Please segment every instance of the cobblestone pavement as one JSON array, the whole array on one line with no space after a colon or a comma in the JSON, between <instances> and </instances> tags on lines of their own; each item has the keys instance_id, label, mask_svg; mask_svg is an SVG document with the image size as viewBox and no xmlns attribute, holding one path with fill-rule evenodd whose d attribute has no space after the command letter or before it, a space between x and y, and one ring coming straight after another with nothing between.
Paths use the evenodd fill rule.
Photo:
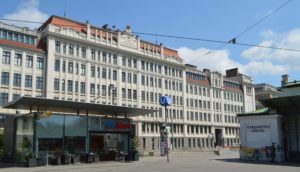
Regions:
<instances>
[{"instance_id":1,"label":"cobblestone pavement","mask_svg":"<svg viewBox=\"0 0 300 172\"><path fill-rule=\"evenodd\" d=\"M0 171L11 172L25 172L29 171L40 172L54 172L58 171L75 172L155 172L159 171L166 172L197 172L201 171L208 172L232 172L236 171L249 172L259 171L266 172L270 171L275 172L285 172L300 171L300 165L291 164L287 163L282 164L262 163L258 163L239 161L237 153L227 153L220 156L207 152L186 152L184 153L175 153L171 154L169 163L166 162L166 157L146 157L140 158L140 161L136 162L125 163L119 162L102 162L91 164L84 164L84 163L72 165L49 166L45 167L27 168L20 167L4 168L0 168Z\"/></svg>"}]
</instances>

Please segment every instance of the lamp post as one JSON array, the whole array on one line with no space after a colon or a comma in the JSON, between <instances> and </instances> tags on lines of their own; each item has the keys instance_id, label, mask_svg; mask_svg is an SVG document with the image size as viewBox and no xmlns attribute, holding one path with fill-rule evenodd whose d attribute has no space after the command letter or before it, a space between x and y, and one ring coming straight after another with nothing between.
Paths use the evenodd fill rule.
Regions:
<instances>
[{"instance_id":1,"label":"lamp post","mask_svg":"<svg viewBox=\"0 0 300 172\"><path fill-rule=\"evenodd\" d=\"M116 87L112 84L109 85L109 90L111 98L111 105L114 105L114 94Z\"/></svg>"},{"instance_id":2,"label":"lamp post","mask_svg":"<svg viewBox=\"0 0 300 172\"><path fill-rule=\"evenodd\" d=\"M166 134L165 139L165 144L166 148L165 149L167 156L167 162L169 162L169 154L168 139L167 121L167 116L166 116L168 111L167 110L167 106L170 106L172 102L172 100L171 96L161 96L160 99L160 105L165 107L165 130Z\"/></svg>"}]
</instances>

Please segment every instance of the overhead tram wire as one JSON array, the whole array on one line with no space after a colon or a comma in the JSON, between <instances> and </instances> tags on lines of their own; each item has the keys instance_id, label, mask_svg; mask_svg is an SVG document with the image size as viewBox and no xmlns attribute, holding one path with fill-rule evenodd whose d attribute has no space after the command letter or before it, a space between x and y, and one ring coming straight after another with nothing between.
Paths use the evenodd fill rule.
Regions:
<instances>
[{"instance_id":1,"label":"overhead tram wire","mask_svg":"<svg viewBox=\"0 0 300 172\"><path fill-rule=\"evenodd\" d=\"M204 54L206 55L211 54L213 51L218 50L228 45L229 44L236 44L236 39L240 37L253 28L257 25L259 24L265 20L278 11L290 3L293 0L290 0L286 1L282 4L276 8L259 20L252 25L251 25L238 34L230 40L224 44L217 47L212 50L209 51Z\"/></svg>"},{"instance_id":2,"label":"overhead tram wire","mask_svg":"<svg viewBox=\"0 0 300 172\"><path fill-rule=\"evenodd\" d=\"M228 44L228 41L215 40L211 39L199 38L194 37L190 37L171 35L159 34L155 33L137 32L131 32L138 35L145 35L158 37L162 37L176 39L180 39L205 42L217 43ZM291 51L296 52L300 52L300 49L296 49L281 47L270 46L266 46L248 43L241 43L235 42L231 44L233 45L237 45L241 46L254 47L271 49L278 50ZM22 20L10 19L6 19L0 18L0 20L6 21L10 21L28 23L43 24L43 22L31 21ZM58 26L64 27L82 28L82 26L74 25L62 25L60 24L56 26Z\"/></svg>"}]
</instances>

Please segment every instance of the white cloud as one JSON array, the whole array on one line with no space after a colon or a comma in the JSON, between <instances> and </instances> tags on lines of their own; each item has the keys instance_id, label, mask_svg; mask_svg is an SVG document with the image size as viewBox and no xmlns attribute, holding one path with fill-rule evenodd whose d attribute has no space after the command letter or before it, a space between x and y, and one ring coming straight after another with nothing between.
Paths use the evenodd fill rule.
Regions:
<instances>
[{"instance_id":1,"label":"white cloud","mask_svg":"<svg viewBox=\"0 0 300 172\"><path fill-rule=\"evenodd\" d=\"M215 50L209 54L205 54L211 50L203 48L194 50L186 47L182 47L178 49L179 54L185 61L187 63L198 66L199 69L207 68L209 69L218 71L224 74L227 69L235 68L239 68L240 72L251 76L264 75L278 75L289 72L289 65L282 65L274 64L266 60L262 61L250 61L246 64L242 64L230 58L230 52L227 50Z\"/></svg>"},{"instance_id":2,"label":"white cloud","mask_svg":"<svg viewBox=\"0 0 300 172\"><path fill-rule=\"evenodd\" d=\"M224 74L227 68L228 69L237 67L241 67L241 64L231 59L230 58L230 52L227 50L216 50L209 54L205 54L211 50L204 48L202 48L194 50L186 47L182 47L178 49L178 50L180 57L182 57L185 61L187 63L198 66L200 69L207 68L213 70L217 70L222 73Z\"/></svg>"},{"instance_id":3,"label":"white cloud","mask_svg":"<svg viewBox=\"0 0 300 172\"><path fill-rule=\"evenodd\" d=\"M283 74L288 73L290 69L288 65L276 65L268 61L252 61L247 64L242 66L241 70L245 73L247 74L256 75L279 75Z\"/></svg>"},{"instance_id":4,"label":"white cloud","mask_svg":"<svg viewBox=\"0 0 300 172\"><path fill-rule=\"evenodd\" d=\"M23 0L22 2L14 12L9 14L4 15L3 18L7 19L20 20L32 21L39 22L45 22L48 18L48 14L42 12L38 9L39 5L39 1L37 0ZM27 23L19 22L15 22L9 21L11 22L6 22L8 23L20 26L28 27L32 29L40 26L42 24Z\"/></svg>"},{"instance_id":5,"label":"white cloud","mask_svg":"<svg viewBox=\"0 0 300 172\"><path fill-rule=\"evenodd\" d=\"M290 67L290 70L298 71L299 73L300 69L300 51L290 51L271 49L252 47L242 52L241 56L250 60L250 61L254 60L259 61L266 61L266 60L274 64L279 64ZM285 48L300 50L300 29L294 29L290 31L282 34L273 32L274 31L268 31L266 32L262 35L263 39L260 45L264 45L269 46Z\"/></svg>"}]
</instances>

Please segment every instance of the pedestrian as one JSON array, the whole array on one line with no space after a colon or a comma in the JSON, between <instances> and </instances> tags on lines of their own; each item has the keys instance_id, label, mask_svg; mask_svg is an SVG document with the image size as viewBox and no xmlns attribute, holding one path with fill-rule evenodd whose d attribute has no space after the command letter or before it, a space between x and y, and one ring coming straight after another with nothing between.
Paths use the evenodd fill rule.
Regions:
<instances>
[{"instance_id":1,"label":"pedestrian","mask_svg":"<svg viewBox=\"0 0 300 172\"><path fill-rule=\"evenodd\" d=\"M270 161L275 162L275 158L276 150L275 144L273 141L271 149L271 154L272 160Z\"/></svg>"}]
</instances>

